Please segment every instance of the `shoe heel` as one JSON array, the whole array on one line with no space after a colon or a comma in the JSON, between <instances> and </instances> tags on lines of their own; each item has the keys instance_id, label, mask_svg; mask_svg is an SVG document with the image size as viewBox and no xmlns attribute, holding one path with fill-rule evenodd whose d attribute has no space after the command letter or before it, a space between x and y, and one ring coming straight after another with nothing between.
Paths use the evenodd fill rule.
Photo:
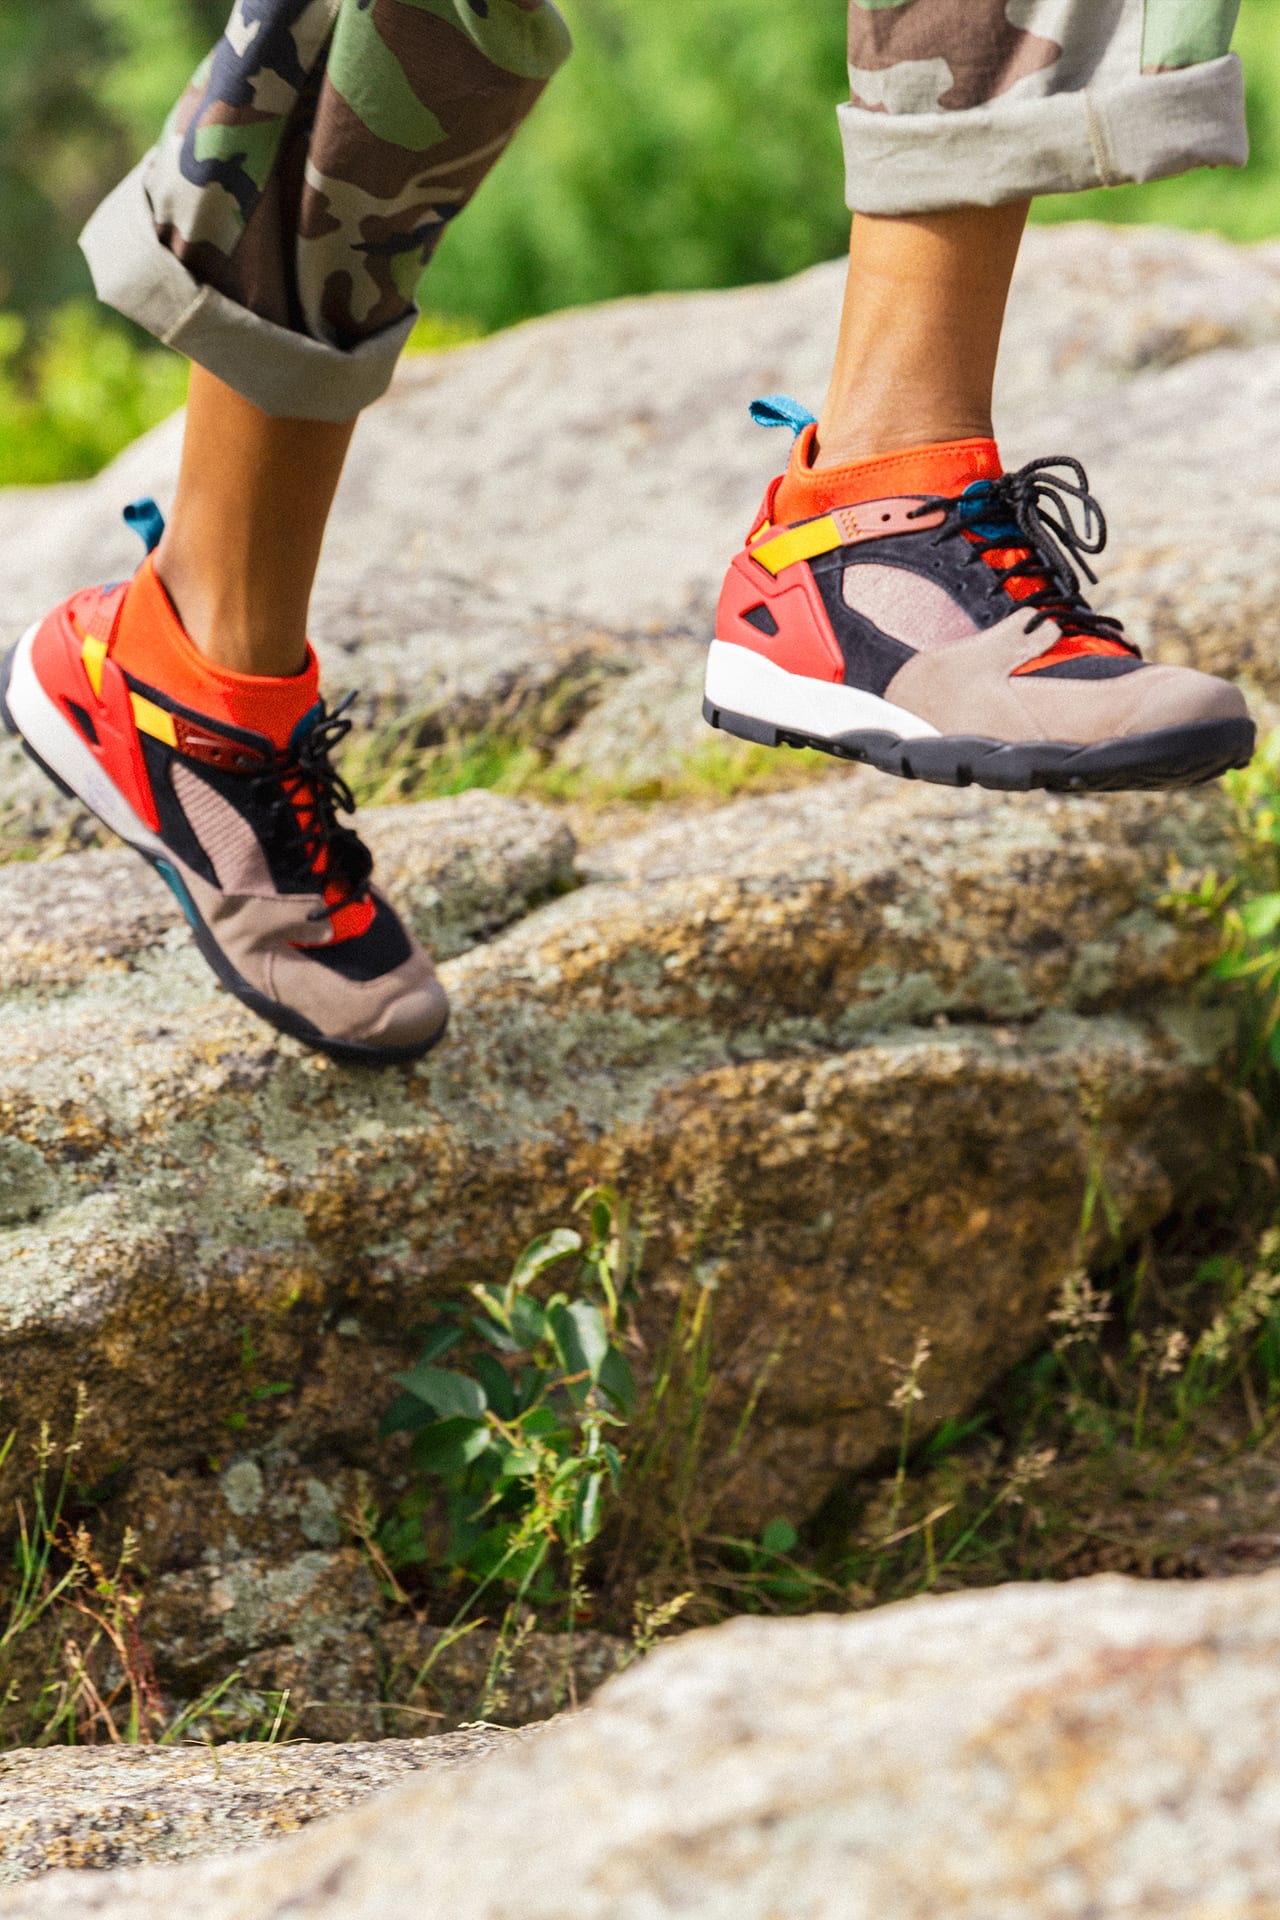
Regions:
<instances>
[{"instance_id":1,"label":"shoe heel","mask_svg":"<svg viewBox=\"0 0 1280 1920\"><path fill-rule=\"evenodd\" d=\"M783 743L778 728L770 723L723 709L704 698L702 710L704 720L712 727L753 743L775 748Z\"/></svg>"},{"instance_id":2,"label":"shoe heel","mask_svg":"<svg viewBox=\"0 0 1280 1920\"><path fill-rule=\"evenodd\" d=\"M8 735L18 740L25 755L52 784L70 801L81 804L76 793L36 752L22 734L13 717L8 704L8 691L16 657L22 641L10 648L0 663L0 721Z\"/></svg>"},{"instance_id":3,"label":"shoe heel","mask_svg":"<svg viewBox=\"0 0 1280 1920\"><path fill-rule=\"evenodd\" d=\"M7 650L0 664L0 720L9 736L20 737L19 731L10 711L7 697L14 664L20 641Z\"/></svg>"}]
</instances>

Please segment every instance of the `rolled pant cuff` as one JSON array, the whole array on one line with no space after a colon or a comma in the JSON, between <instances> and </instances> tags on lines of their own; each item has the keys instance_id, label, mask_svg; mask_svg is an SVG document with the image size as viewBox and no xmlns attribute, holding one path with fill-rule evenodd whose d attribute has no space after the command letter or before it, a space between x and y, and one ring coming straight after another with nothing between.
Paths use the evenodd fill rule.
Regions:
<instances>
[{"instance_id":1,"label":"rolled pant cuff","mask_svg":"<svg viewBox=\"0 0 1280 1920\"><path fill-rule=\"evenodd\" d=\"M271 416L337 421L350 419L386 391L417 312L347 351L264 320L212 288L201 284L160 240L145 186L146 158L98 207L79 240L100 298L166 344L202 366Z\"/></svg>"},{"instance_id":2,"label":"rolled pant cuff","mask_svg":"<svg viewBox=\"0 0 1280 1920\"><path fill-rule=\"evenodd\" d=\"M903 215L974 205L990 206L1043 194L1151 180L1206 165L1243 165L1248 157L1242 69L1237 55L1179 70L1149 74L1099 89L1053 94L952 112L894 114L848 105L839 109L845 151L848 205L857 212Z\"/></svg>"}]
</instances>

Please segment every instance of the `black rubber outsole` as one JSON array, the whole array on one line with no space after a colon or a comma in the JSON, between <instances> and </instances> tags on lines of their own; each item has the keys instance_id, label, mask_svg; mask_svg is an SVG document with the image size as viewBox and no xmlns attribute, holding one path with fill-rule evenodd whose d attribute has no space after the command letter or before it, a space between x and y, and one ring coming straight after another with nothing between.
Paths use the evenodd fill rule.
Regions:
<instances>
[{"instance_id":1,"label":"black rubber outsole","mask_svg":"<svg viewBox=\"0 0 1280 1920\"><path fill-rule=\"evenodd\" d=\"M732 712L704 699L702 716L714 727L757 744L815 749L901 777L959 787L974 785L998 791L1044 790L1071 793L1166 789L1199 785L1250 763L1256 744L1256 728L1248 719L1211 722L1160 730L1090 745L1048 741L1015 743L964 735L904 739L885 731L855 731L826 739Z\"/></svg>"},{"instance_id":2,"label":"black rubber outsole","mask_svg":"<svg viewBox=\"0 0 1280 1920\"><path fill-rule=\"evenodd\" d=\"M427 1042L399 1048L380 1048L328 1038L302 1016L269 1000L241 976L222 952L178 875L160 858L142 848L131 848L152 866L177 898L202 957L228 992L274 1029L343 1064L380 1067L411 1063L426 1056L441 1042L449 1026L448 1014L440 1030ZM40 756L18 729L9 708L7 696L17 647L13 647L0 659L0 721L8 734L17 739L28 758L67 798L82 806L88 805Z\"/></svg>"}]
</instances>

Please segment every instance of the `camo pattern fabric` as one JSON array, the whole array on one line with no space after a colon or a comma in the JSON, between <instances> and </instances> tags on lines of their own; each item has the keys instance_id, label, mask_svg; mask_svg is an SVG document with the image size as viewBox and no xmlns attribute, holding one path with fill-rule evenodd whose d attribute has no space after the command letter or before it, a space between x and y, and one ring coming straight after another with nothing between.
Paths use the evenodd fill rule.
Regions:
<instances>
[{"instance_id":1,"label":"camo pattern fabric","mask_svg":"<svg viewBox=\"0 0 1280 1920\"><path fill-rule=\"evenodd\" d=\"M228 27L180 100L146 166L145 185L159 238L196 279L271 323L340 349L349 349L407 318L417 281L448 223L462 210L570 50L569 33L551 0L237 0Z\"/></svg>"},{"instance_id":2,"label":"camo pattern fabric","mask_svg":"<svg viewBox=\"0 0 1280 1920\"><path fill-rule=\"evenodd\" d=\"M1228 52L1241 0L849 0L849 63L853 106L890 114L946 113L985 106L1002 96L1031 98L1122 82L1140 75L1180 70L1218 59Z\"/></svg>"}]
</instances>

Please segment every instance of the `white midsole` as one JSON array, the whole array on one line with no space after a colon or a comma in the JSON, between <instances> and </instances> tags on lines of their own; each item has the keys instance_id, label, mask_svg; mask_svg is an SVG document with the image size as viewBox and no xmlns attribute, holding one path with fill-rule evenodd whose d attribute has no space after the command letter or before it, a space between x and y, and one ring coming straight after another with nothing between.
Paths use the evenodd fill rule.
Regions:
<instances>
[{"instance_id":1,"label":"white midsole","mask_svg":"<svg viewBox=\"0 0 1280 1920\"><path fill-rule=\"evenodd\" d=\"M33 625L16 645L7 693L7 703L13 722L40 760L67 785L104 824L142 852L165 855L164 843L148 828L102 769L86 742L45 691L38 678L31 653L39 625Z\"/></svg>"},{"instance_id":2,"label":"white midsole","mask_svg":"<svg viewBox=\"0 0 1280 1920\"><path fill-rule=\"evenodd\" d=\"M705 685L706 697L711 705L791 731L831 740L854 731L882 731L903 739L938 737L938 730L915 714L864 690L790 673L754 650L715 639L710 646Z\"/></svg>"}]
</instances>

